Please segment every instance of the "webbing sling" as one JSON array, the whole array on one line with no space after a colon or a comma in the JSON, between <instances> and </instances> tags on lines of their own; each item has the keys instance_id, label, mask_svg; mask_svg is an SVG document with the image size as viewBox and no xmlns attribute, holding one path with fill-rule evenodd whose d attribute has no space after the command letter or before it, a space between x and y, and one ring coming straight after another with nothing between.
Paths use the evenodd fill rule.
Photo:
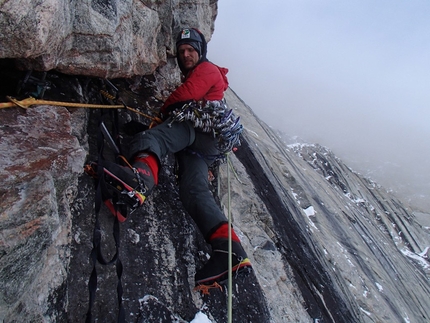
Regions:
<instances>
[{"instance_id":1,"label":"webbing sling","mask_svg":"<svg viewBox=\"0 0 430 323\"><path fill-rule=\"evenodd\" d=\"M103 119L103 115L100 119L97 141L98 150L97 185L95 199L95 224L93 234L93 247L90 256L93 266L88 284L89 296L89 304L86 316L86 323L92 323L92 309L95 301L97 286L97 262L103 265L110 265L115 263L118 281L117 286L118 308L118 313L117 322L120 323L125 322L125 313L122 302L123 289L121 280L123 268L122 263L119 257L120 237L120 230L118 217L115 217L113 227L113 235L115 243L115 253L111 260L106 260L102 254L101 241L101 231L99 218L99 214L102 203L106 198L106 186L103 169L104 163L103 149L104 147L104 136L101 128ZM113 128L115 132L113 137L117 139L118 123L118 116L116 110L113 117ZM116 208L115 199L113 202ZM115 196L111 196L114 200Z\"/></svg>"}]
</instances>

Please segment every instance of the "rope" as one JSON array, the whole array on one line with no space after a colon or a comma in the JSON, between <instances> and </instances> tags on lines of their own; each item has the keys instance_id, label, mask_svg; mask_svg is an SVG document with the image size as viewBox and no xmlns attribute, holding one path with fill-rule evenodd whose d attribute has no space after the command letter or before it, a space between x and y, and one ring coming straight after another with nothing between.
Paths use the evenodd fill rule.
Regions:
<instances>
[{"instance_id":1,"label":"rope","mask_svg":"<svg viewBox=\"0 0 430 323\"><path fill-rule=\"evenodd\" d=\"M157 117L153 117L147 114L141 112L133 108L126 106L122 99L119 101L123 103L124 104L120 107L124 108L124 107L129 110L141 115L147 118L153 120L151 121L155 122L159 124L163 122L162 121L161 119ZM101 94L111 100L115 100L115 97L109 93L105 91L101 90Z\"/></svg>"},{"instance_id":2,"label":"rope","mask_svg":"<svg viewBox=\"0 0 430 323\"><path fill-rule=\"evenodd\" d=\"M243 127L240 121L240 117L236 117L233 112L233 110L228 108L225 99L220 100L208 101L205 103L195 101L191 101L178 108L171 111L171 118L169 122L169 127L175 122L190 121L195 129L205 133L210 133L217 139L216 148L223 154L224 154L230 151L236 146L240 146L240 135L243 131Z\"/></svg>"},{"instance_id":3,"label":"rope","mask_svg":"<svg viewBox=\"0 0 430 323\"><path fill-rule=\"evenodd\" d=\"M248 185L242 181L241 180L238 175L230 159L226 160L228 161L228 164L231 168L235 177L238 181L239 183L243 185Z\"/></svg>"},{"instance_id":4,"label":"rope","mask_svg":"<svg viewBox=\"0 0 430 323\"><path fill-rule=\"evenodd\" d=\"M112 105L92 104L69 102L42 100L36 99L31 97L23 100L19 101L9 96L5 97L11 102L0 103L0 108L8 108L17 106L26 109L33 105L43 105L58 106L78 108L83 108L106 109L120 109L124 108L128 110L143 116L155 122L159 123L163 122L157 117L153 117L128 106L124 105Z\"/></svg>"},{"instance_id":5,"label":"rope","mask_svg":"<svg viewBox=\"0 0 430 323\"><path fill-rule=\"evenodd\" d=\"M5 97L12 102L0 103L0 108L7 108L17 106L24 108L27 108L33 105L42 105L61 106L65 107L86 108L98 108L96 109L105 108L114 108L112 109L124 108L124 105L110 105L90 104L70 102L53 101L47 100L41 100L33 98L32 97L19 101L9 96Z\"/></svg>"},{"instance_id":6,"label":"rope","mask_svg":"<svg viewBox=\"0 0 430 323\"><path fill-rule=\"evenodd\" d=\"M228 300L227 311L228 323L232 323L232 231L231 227L232 223L231 216L231 205L230 182L230 170L229 163L227 164L228 198ZM226 155L227 161L229 161L228 154Z\"/></svg>"}]
</instances>

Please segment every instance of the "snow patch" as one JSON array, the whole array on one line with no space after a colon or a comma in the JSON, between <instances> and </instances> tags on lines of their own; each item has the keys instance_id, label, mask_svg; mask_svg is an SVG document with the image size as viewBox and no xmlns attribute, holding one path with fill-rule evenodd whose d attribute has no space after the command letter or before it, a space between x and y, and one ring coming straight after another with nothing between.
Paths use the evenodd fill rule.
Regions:
<instances>
[{"instance_id":1,"label":"snow patch","mask_svg":"<svg viewBox=\"0 0 430 323\"><path fill-rule=\"evenodd\" d=\"M405 323L410 323L411 322L407 314L407 313L404 314L407 316L404 317Z\"/></svg>"},{"instance_id":2,"label":"snow patch","mask_svg":"<svg viewBox=\"0 0 430 323\"><path fill-rule=\"evenodd\" d=\"M420 257L427 258L427 255L429 251L429 247L426 247L422 252L418 254Z\"/></svg>"},{"instance_id":3,"label":"snow patch","mask_svg":"<svg viewBox=\"0 0 430 323\"><path fill-rule=\"evenodd\" d=\"M311 216L315 216L316 213L313 206L309 206L308 208L304 209L303 209L305 213L308 217Z\"/></svg>"},{"instance_id":4,"label":"snow patch","mask_svg":"<svg viewBox=\"0 0 430 323\"><path fill-rule=\"evenodd\" d=\"M311 227L315 228L317 231L318 229L314 223L311 219L310 217L313 216L315 216L316 212L313 206L309 206L308 208L304 209L303 210L306 215L307 216L310 223Z\"/></svg>"},{"instance_id":5,"label":"snow patch","mask_svg":"<svg viewBox=\"0 0 430 323\"><path fill-rule=\"evenodd\" d=\"M406 248L402 249L401 252L406 256L418 262L418 264L422 266L424 268L422 269L429 270L430 268L430 266L428 262L426 254L427 254L429 247L427 247L422 253L418 254L412 252Z\"/></svg>"},{"instance_id":6,"label":"snow patch","mask_svg":"<svg viewBox=\"0 0 430 323\"><path fill-rule=\"evenodd\" d=\"M358 205L359 204L365 204L366 202L367 201L361 198L355 197L350 193L349 192L345 194L344 195L353 202Z\"/></svg>"},{"instance_id":7,"label":"snow patch","mask_svg":"<svg viewBox=\"0 0 430 323\"><path fill-rule=\"evenodd\" d=\"M372 314L371 312L364 310L361 306L359 309L364 313L369 316L373 315Z\"/></svg>"},{"instance_id":8,"label":"snow patch","mask_svg":"<svg viewBox=\"0 0 430 323\"><path fill-rule=\"evenodd\" d=\"M157 301L158 303L158 299L152 295L146 295L142 298L138 298L140 299L138 300L140 304L144 304L148 303L148 301L152 299L153 300Z\"/></svg>"},{"instance_id":9,"label":"snow patch","mask_svg":"<svg viewBox=\"0 0 430 323\"><path fill-rule=\"evenodd\" d=\"M297 148L301 149L305 147L315 147L315 144L301 143L295 143L287 145L287 147L292 149Z\"/></svg>"},{"instance_id":10,"label":"snow patch","mask_svg":"<svg viewBox=\"0 0 430 323\"><path fill-rule=\"evenodd\" d=\"M299 205L300 203L300 202L298 198L300 196L296 193L295 193L293 189L291 189L292 194L294 198L298 203Z\"/></svg>"},{"instance_id":11,"label":"snow patch","mask_svg":"<svg viewBox=\"0 0 430 323\"><path fill-rule=\"evenodd\" d=\"M210 321L209 319L206 314L205 314L201 312L197 312L193 320L189 323L212 323L211 319Z\"/></svg>"},{"instance_id":12,"label":"snow patch","mask_svg":"<svg viewBox=\"0 0 430 323\"><path fill-rule=\"evenodd\" d=\"M257 138L259 137L257 133L247 128L246 130L251 133Z\"/></svg>"}]
</instances>

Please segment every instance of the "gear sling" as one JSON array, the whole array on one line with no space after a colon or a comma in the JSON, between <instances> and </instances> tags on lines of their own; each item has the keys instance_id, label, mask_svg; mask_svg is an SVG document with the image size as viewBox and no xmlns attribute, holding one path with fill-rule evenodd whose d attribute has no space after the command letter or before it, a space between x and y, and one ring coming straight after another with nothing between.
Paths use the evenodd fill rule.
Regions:
<instances>
[{"instance_id":1,"label":"gear sling","mask_svg":"<svg viewBox=\"0 0 430 323\"><path fill-rule=\"evenodd\" d=\"M120 153L119 145L115 142L118 132L118 112L114 110L114 113L109 113L112 117L113 131L114 136L111 137L103 121L104 114L100 119L97 140L98 158L97 167L86 165L86 172L96 179L95 210L95 223L93 233L93 247L90 256L93 266L88 284L89 296L89 301L88 310L86 316L86 323L92 323L92 309L95 301L97 286L97 263L104 265L108 265L115 264L118 281L117 286L118 310L117 323L125 322L125 313L122 302L123 291L121 278L123 270L123 266L119 257L120 239L120 230L119 223L125 221L127 214L127 210L124 206L124 194L109 189L105 181L104 170L103 166L105 160L103 155L105 142L114 150L116 159L120 162L124 160ZM115 253L111 260L106 260L102 253L101 238L101 230L99 216L102 202L105 203L115 216L113 226L113 235L115 243Z\"/></svg>"}]
</instances>

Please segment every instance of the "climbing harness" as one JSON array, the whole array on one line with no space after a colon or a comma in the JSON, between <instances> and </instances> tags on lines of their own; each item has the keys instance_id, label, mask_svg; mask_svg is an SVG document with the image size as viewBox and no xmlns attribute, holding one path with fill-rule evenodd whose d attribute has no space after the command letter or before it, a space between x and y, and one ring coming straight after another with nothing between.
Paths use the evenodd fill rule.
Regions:
<instances>
[{"instance_id":1,"label":"climbing harness","mask_svg":"<svg viewBox=\"0 0 430 323\"><path fill-rule=\"evenodd\" d=\"M171 112L171 118L169 124L171 126L174 122L191 121L195 130L207 133L212 133L213 137L217 139L216 148L220 151L220 155L202 156L209 159L220 159L225 160L225 155L235 147L240 145L240 135L243 131L243 127L240 121L240 117L236 117L233 112L233 110L228 108L225 99L217 101L206 101L205 103L194 101L185 104L180 108L176 109Z\"/></svg>"}]
</instances>

